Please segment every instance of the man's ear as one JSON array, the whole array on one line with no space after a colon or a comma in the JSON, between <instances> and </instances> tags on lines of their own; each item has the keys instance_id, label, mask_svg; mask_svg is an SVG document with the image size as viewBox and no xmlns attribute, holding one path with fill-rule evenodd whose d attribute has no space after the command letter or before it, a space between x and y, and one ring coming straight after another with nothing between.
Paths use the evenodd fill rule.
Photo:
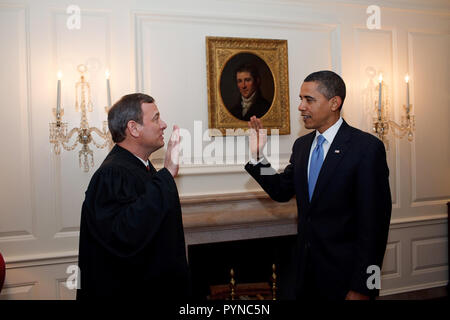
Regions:
<instances>
[{"instance_id":1,"label":"man's ear","mask_svg":"<svg viewBox=\"0 0 450 320\"><path fill-rule=\"evenodd\" d=\"M341 97L337 96L334 96L334 97L330 99L331 106L331 110L334 111L334 112L339 110L342 103L342 101Z\"/></svg>"},{"instance_id":2,"label":"man's ear","mask_svg":"<svg viewBox=\"0 0 450 320\"><path fill-rule=\"evenodd\" d=\"M131 119L127 124L127 129L132 137L136 138L140 136L140 124L132 120Z\"/></svg>"}]
</instances>

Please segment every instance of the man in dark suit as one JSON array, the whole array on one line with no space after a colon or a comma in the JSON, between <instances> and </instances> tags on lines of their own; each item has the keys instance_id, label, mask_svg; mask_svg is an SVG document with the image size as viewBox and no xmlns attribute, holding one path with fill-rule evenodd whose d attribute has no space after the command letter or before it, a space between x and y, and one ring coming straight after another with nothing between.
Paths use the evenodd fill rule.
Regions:
<instances>
[{"instance_id":1,"label":"man in dark suit","mask_svg":"<svg viewBox=\"0 0 450 320\"><path fill-rule=\"evenodd\" d=\"M340 76L330 71L318 71L306 77L300 91L301 102L298 108L302 117L306 128L314 131L297 139L294 144L289 164L282 173L277 174L261 154L267 139L259 119L252 117L249 126L253 129L250 141L252 160L244 167L274 200L281 202L289 201L295 194L298 210L298 230L295 273L296 277L294 294L297 299L327 299L331 300L352 299L367 299L375 297L378 293L378 289L369 284L373 266L381 268L386 246L392 208L385 149L383 143L373 136L350 126L341 118L340 113L346 94L345 84Z\"/></svg>"},{"instance_id":2,"label":"man in dark suit","mask_svg":"<svg viewBox=\"0 0 450 320\"><path fill-rule=\"evenodd\" d=\"M237 118L245 121L249 121L251 116L255 116L259 118L265 115L269 109L271 104L262 96L260 88L261 80L258 70L253 64L243 64L235 72L236 82L241 96L239 101L228 110Z\"/></svg>"}]
</instances>

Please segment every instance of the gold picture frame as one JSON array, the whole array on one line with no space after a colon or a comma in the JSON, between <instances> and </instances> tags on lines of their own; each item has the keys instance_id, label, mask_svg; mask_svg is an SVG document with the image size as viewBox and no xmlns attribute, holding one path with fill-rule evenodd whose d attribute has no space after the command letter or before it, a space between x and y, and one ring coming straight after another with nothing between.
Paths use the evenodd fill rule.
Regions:
<instances>
[{"instance_id":1,"label":"gold picture frame","mask_svg":"<svg viewBox=\"0 0 450 320\"><path fill-rule=\"evenodd\" d=\"M235 130L237 135L244 135L243 131L238 129L248 129L247 118L251 115L260 115L264 128L271 129L278 129L281 135L290 134L289 91L288 62L287 40L259 39L220 37L206 37L208 104L209 129L220 129L220 134L225 135ZM259 77L257 91L250 99L256 100L254 95L258 96L258 101L262 101L258 110L253 108L253 103L247 113L242 112L244 89L239 89L236 78L241 69L250 66L257 71ZM210 136L220 135L217 130L210 130ZM248 112L255 109L257 114ZM268 130L269 135L272 130Z\"/></svg>"}]
</instances>

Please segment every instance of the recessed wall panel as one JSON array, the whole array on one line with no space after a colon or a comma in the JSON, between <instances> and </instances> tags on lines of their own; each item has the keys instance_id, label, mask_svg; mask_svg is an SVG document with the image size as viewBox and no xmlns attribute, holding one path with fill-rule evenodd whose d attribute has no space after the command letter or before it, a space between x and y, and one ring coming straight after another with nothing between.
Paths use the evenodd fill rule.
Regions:
<instances>
[{"instance_id":1,"label":"recessed wall panel","mask_svg":"<svg viewBox=\"0 0 450 320\"><path fill-rule=\"evenodd\" d=\"M0 119L2 119L2 130L3 134L1 146L0 169L0 201L1 205L0 224L0 242L4 237L27 236L33 234L32 184L30 164L31 160L30 145L30 134L29 89L27 25L26 8L0 7L0 41L2 48L0 55L0 94L2 98L0 110Z\"/></svg>"},{"instance_id":2,"label":"recessed wall panel","mask_svg":"<svg viewBox=\"0 0 450 320\"><path fill-rule=\"evenodd\" d=\"M412 195L413 201L430 201L450 198L450 95L448 94L450 86L450 35L446 34L411 32L408 37L410 60L409 66L411 74L411 101L415 115L416 129L412 152Z\"/></svg>"},{"instance_id":3,"label":"recessed wall panel","mask_svg":"<svg viewBox=\"0 0 450 320\"><path fill-rule=\"evenodd\" d=\"M80 106L82 102L81 93L81 74L78 69L79 65L84 64L87 68L87 72L83 74L85 81L89 82L91 100L93 108L92 112L87 111L87 119L90 127L96 126L101 130L107 115L105 109L107 102L106 78L105 73L107 69L111 72L110 83L120 76L111 71L110 60L110 29L108 12L92 12L82 9L80 28L68 28L67 24L68 14L55 12L53 16L55 66L55 70L61 70L63 75L61 93L61 102L64 109L64 121L68 122L69 131L75 127L80 127L81 119L81 112L76 110L75 106L77 101ZM94 164L92 167L90 155L88 159L90 168L88 172L83 171L84 156L81 157L81 168L80 164L80 151L83 145L79 144L73 151L63 150L58 158L54 158L55 180L54 184L56 195L56 214L58 221L57 231L59 236L64 236L65 231L69 237L78 235L70 232L78 230L80 220L81 206L87 186L92 175L104 159L107 153L107 149L98 149L91 143L88 148L93 151L93 160ZM72 146L77 140L76 134L69 141L67 145ZM103 141L94 132L93 137L100 145ZM78 83L78 91L75 89ZM86 85L84 90L88 92Z\"/></svg>"},{"instance_id":4,"label":"recessed wall panel","mask_svg":"<svg viewBox=\"0 0 450 320\"><path fill-rule=\"evenodd\" d=\"M394 88L393 32L388 30L355 29L355 40L359 62L359 81L356 85L356 89L359 94L359 110L354 110L350 116L360 115L360 119L354 119L355 123L359 123L359 128L365 131L372 133L373 119L377 114L377 105L379 85L379 75L382 74L383 82L382 94L387 103L382 106L387 109L387 114L391 119L395 119ZM386 145L387 153L387 160L390 171L390 183L392 199L394 205L397 201L397 173L396 160L398 152L395 139L391 132L387 137L390 142ZM348 91L351 94L352 87L350 83Z\"/></svg>"}]
</instances>

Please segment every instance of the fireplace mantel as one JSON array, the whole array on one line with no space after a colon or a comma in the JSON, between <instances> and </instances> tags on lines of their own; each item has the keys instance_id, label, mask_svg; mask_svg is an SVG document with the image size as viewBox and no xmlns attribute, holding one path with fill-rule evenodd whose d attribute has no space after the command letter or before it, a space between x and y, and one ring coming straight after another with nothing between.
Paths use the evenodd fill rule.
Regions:
<instances>
[{"instance_id":1,"label":"fireplace mantel","mask_svg":"<svg viewBox=\"0 0 450 320\"><path fill-rule=\"evenodd\" d=\"M218 194L195 196L182 196L180 200L183 214L183 221L187 245L205 243L248 239L295 234L297 229L297 212L295 199L282 203L274 202L264 191L253 191L255 192Z\"/></svg>"}]
</instances>

